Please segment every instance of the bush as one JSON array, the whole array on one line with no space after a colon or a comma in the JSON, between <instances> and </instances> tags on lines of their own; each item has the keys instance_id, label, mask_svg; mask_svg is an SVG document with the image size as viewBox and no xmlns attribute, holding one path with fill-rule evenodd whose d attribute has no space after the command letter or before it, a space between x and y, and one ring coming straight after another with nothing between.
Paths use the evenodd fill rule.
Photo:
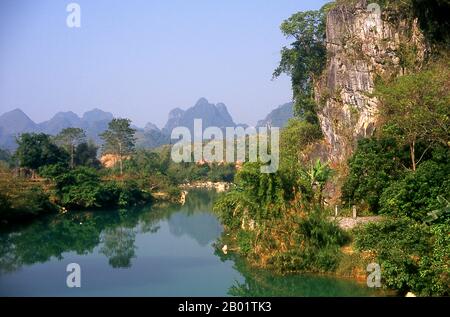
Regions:
<instances>
[{"instance_id":1,"label":"bush","mask_svg":"<svg viewBox=\"0 0 450 317\"><path fill-rule=\"evenodd\" d=\"M118 182L116 181L102 182L96 171L92 168L82 167L77 168L55 178L58 199L60 204L64 206L77 209L82 208L120 207L133 206L144 202L150 200L150 194L145 192L140 189L136 182L130 181Z\"/></svg>"},{"instance_id":2,"label":"bush","mask_svg":"<svg viewBox=\"0 0 450 317\"><path fill-rule=\"evenodd\" d=\"M359 141L357 149L351 158L348 163L350 172L342 188L342 200L346 205L361 204L365 205L373 212L379 211L379 202L380 196L385 188L393 181L398 180L402 174L402 169L400 159L401 153L393 139L380 139L372 138Z\"/></svg>"},{"instance_id":3,"label":"bush","mask_svg":"<svg viewBox=\"0 0 450 317\"><path fill-rule=\"evenodd\" d=\"M372 223L355 230L355 244L357 249L361 251L372 251L376 256L376 260L381 266L382 281L387 287L399 290L402 294L411 291L419 295L448 295L450 290L448 282L449 276L448 256L449 252L449 240L448 233L450 229L449 223L431 227L418 223L406 218L390 219L377 223Z\"/></svg>"},{"instance_id":4,"label":"bush","mask_svg":"<svg viewBox=\"0 0 450 317\"><path fill-rule=\"evenodd\" d=\"M239 249L241 254L246 255L247 255L251 252L253 248L253 244L255 236L253 232L249 231L245 231L243 230L238 232L237 237L237 241Z\"/></svg>"},{"instance_id":5,"label":"bush","mask_svg":"<svg viewBox=\"0 0 450 317\"><path fill-rule=\"evenodd\" d=\"M308 242L312 246L318 248L333 246L341 246L349 242L350 238L348 234L339 227L338 224L327 219L326 213L320 210L316 210L310 214L307 218L303 219L299 222L299 230L300 232Z\"/></svg>"},{"instance_id":6,"label":"bush","mask_svg":"<svg viewBox=\"0 0 450 317\"><path fill-rule=\"evenodd\" d=\"M337 268L341 257L340 247L349 242L350 238L337 224L328 220L326 215L322 210L317 210L306 216L306 218L302 218L295 222L292 231L287 238L295 241L293 246L285 252L278 252L271 261L275 268L282 272L297 272L301 271L316 272L332 272Z\"/></svg>"},{"instance_id":7,"label":"bush","mask_svg":"<svg viewBox=\"0 0 450 317\"><path fill-rule=\"evenodd\" d=\"M57 163L58 164L53 164L47 165L40 167L38 171L40 176L50 179L54 179L60 175L61 175L69 171L69 166L68 168L67 164Z\"/></svg>"},{"instance_id":8,"label":"bush","mask_svg":"<svg viewBox=\"0 0 450 317\"><path fill-rule=\"evenodd\" d=\"M43 214L56 213L58 209L56 205L51 202L48 195L40 187L34 186L29 186L18 180L11 180L5 183L3 179L0 183L0 220L12 221L16 221L33 218Z\"/></svg>"},{"instance_id":9,"label":"bush","mask_svg":"<svg viewBox=\"0 0 450 317\"><path fill-rule=\"evenodd\" d=\"M440 195L447 199L449 198L450 190L450 163L441 164L431 161L426 161L420 165L415 172L409 172L403 179L393 183L383 192L380 198L381 212L387 214L393 214L399 216L406 216L416 220L423 221L426 217L428 212L442 207L437 198Z\"/></svg>"},{"instance_id":10,"label":"bush","mask_svg":"<svg viewBox=\"0 0 450 317\"><path fill-rule=\"evenodd\" d=\"M446 296L450 295L450 237L449 233L450 231L450 224L448 221L445 223L437 225L431 227L431 231L433 235L433 246L430 254L423 256L420 261L420 277L425 281L422 285L421 293L428 295Z\"/></svg>"}]
</instances>

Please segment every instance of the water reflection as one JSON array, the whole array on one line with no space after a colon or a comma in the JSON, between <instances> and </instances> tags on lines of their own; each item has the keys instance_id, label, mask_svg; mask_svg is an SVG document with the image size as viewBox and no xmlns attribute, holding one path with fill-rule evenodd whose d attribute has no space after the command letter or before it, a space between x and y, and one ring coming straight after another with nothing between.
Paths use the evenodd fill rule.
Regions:
<instances>
[{"instance_id":1,"label":"water reflection","mask_svg":"<svg viewBox=\"0 0 450 317\"><path fill-rule=\"evenodd\" d=\"M224 255L219 249L215 252L211 245L223 232L217 219L211 212L216 193L205 191L190 192L185 206L167 204L124 211L104 211L71 213L43 218L29 225L16 227L0 233L0 295L80 295L165 296L321 296L365 296L375 294L370 290L352 282L314 276L278 276L268 272L249 268L243 260L230 254ZM85 283L82 289L75 290L65 287L65 266L67 261L80 262L83 266Z\"/></svg>"},{"instance_id":2,"label":"water reflection","mask_svg":"<svg viewBox=\"0 0 450 317\"><path fill-rule=\"evenodd\" d=\"M107 228L102 234L102 238L101 240L103 244L102 248L100 249L100 253L105 255L108 259L109 264L114 268L127 268L131 267L131 259L136 257L135 251L136 247L134 244L136 235L135 230L121 226L113 228Z\"/></svg>"},{"instance_id":3,"label":"water reflection","mask_svg":"<svg viewBox=\"0 0 450 317\"><path fill-rule=\"evenodd\" d=\"M244 277L244 282L236 282L229 288L228 295L240 297L316 297L368 296L374 296L387 295L388 293L384 293L379 290L375 290L353 281L335 278L329 276L311 275L306 274L278 275L266 270L250 268L243 260L232 255L226 256L225 257L233 260L235 269L239 271Z\"/></svg>"},{"instance_id":4,"label":"water reflection","mask_svg":"<svg viewBox=\"0 0 450 317\"><path fill-rule=\"evenodd\" d=\"M92 253L95 247L100 246L99 253L107 257L111 268L130 268L132 264L132 259L137 257L135 242L136 234L141 233L154 234L158 232L161 221L167 221L172 234L179 237L186 235L193 239L202 246L208 245L216 239L221 233L221 227L215 216L210 213L215 192L199 191L190 192L186 205L182 206L170 204L162 206L148 207L125 211L106 211L84 212L52 216L38 220L30 225L15 227L8 231L0 232L0 274L18 270L21 266L48 262L51 258L62 259L65 252L74 252L79 255L84 255Z\"/></svg>"}]
</instances>

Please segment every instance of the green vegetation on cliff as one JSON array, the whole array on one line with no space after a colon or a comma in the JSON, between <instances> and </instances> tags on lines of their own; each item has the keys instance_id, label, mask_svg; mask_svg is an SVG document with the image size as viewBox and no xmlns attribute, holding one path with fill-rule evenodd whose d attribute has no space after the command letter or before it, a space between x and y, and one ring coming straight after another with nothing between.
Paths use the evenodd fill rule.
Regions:
<instances>
[{"instance_id":1,"label":"green vegetation on cliff","mask_svg":"<svg viewBox=\"0 0 450 317\"><path fill-rule=\"evenodd\" d=\"M408 69L406 76L379 79L373 94L379 101L379 117L375 135L360 140L347 165L343 164L334 170L325 162L321 147L321 136L316 112L317 106L314 100L314 80L321 74L326 58L324 35L324 18L328 5L321 11L297 13L283 23L282 30L284 34L295 39L290 48L283 48L281 62L274 75L285 73L291 76L297 118L293 119L281 132L280 169L272 175L260 174L257 164L245 164L235 177L236 187L217 201L215 208L227 229L221 241L256 266L272 268L280 272L325 272L364 278L367 264L374 262L381 265L383 286L397 290L402 294L411 291L419 295L449 295L449 258L450 250L449 231L450 156L449 139L450 85L449 60L446 56L447 47L434 52L422 67ZM347 208L354 206L366 213L384 215L377 222L359 226L355 230L345 232L333 221L330 200ZM428 26L423 26L429 37L435 39L444 36L428 20ZM382 1L383 9L395 14L400 8L391 1ZM421 1L411 1L411 10L401 13L413 16ZM423 14L433 17L435 7Z\"/></svg>"}]
</instances>

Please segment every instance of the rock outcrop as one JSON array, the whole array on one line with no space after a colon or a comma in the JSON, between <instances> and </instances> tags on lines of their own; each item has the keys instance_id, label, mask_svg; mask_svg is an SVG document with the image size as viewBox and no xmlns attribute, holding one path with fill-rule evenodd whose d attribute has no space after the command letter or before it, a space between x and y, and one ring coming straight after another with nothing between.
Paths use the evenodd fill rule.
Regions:
<instances>
[{"instance_id":1,"label":"rock outcrop","mask_svg":"<svg viewBox=\"0 0 450 317\"><path fill-rule=\"evenodd\" d=\"M329 11L327 18L326 36L328 57L326 68L315 86L316 100L319 106L318 114L323 132L328 143L330 159L335 162L343 161L350 155L358 139L372 135L376 127L379 102L376 97L370 95L374 90L376 76L383 76L400 75L408 71L405 67L404 56L405 52L414 51L415 64L420 65L424 60L427 49L424 38L418 26L417 20L403 17L397 12L378 10L380 8L364 0L359 0L356 4L346 5L338 5Z\"/></svg>"}]
</instances>

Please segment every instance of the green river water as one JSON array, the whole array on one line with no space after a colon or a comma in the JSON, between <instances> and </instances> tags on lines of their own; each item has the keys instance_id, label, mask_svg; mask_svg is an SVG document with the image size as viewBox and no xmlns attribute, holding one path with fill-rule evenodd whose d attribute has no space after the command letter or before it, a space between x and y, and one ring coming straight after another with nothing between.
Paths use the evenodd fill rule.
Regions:
<instances>
[{"instance_id":1,"label":"green river water","mask_svg":"<svg viewBox=\"0 0 450 317\"><path fill-rule=\"evenodd\" d=\"M225 256L213 246L222 233L222 228L217 218L212 212L212 206L216 193L198 190L190 192L185 206L162 205L123 211L104 211L69 213L43 218L28 225L15 228L6 232L0 232L0 296L233 296L377 296L381 293L353 281L314 275L294 275L282 276L248 267L244 261L234 256ZM81 269L81 288L69 288L66 284L68 263L78 263Z\"/></svg>"}]
</instances>

